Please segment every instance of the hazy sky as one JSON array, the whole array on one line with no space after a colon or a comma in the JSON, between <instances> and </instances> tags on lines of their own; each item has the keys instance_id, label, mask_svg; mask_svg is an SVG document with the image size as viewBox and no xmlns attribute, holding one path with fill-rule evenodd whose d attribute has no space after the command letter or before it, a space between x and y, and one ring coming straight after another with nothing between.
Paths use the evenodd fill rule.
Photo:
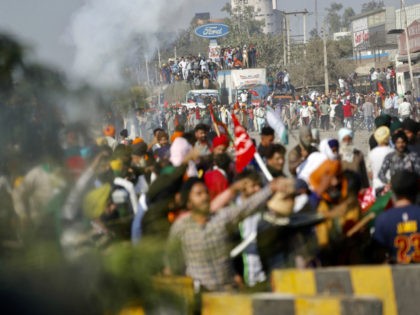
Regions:
<instances>
[{"instance_id":1,"label":"hazy sky","mask_svg":"<svg viewBox=\"0 0 420 315\"><path fill-rule=\"evenodd\" d=\"M72 64L74 50L68 32L72 19L84 4L93 0L65 0L61 1L53 0L0 0L0 32L9 32L21 39L32 48L35 56L45 62L54 64L64 68ZM221 16L220 8L228 1L225 0L190 0L188 5L183 9L184 16L171 16L170 11L167 14L168 19L181 19L185 26L192 18L194 12L210 12L213 17ZM301 10L306 8L309 12L314 11L314 0L278 0L278 6L280 10ZM360 12L361 4L368 0L347 0L345 1L335 1L342 3L344 7L352 6L356 12ZM327 0L318 0L319 14L321 20L327 7L334 1ZM296 18L292 18L292 26L295 32L301 34L301 25ZM399 7L400 0L386 0L385 5ZM314 14L308 18L308 31L314 27ZM407 5L417 3L419 0L406 0ZM156 3L151 0L150 3Z\"/></svg>"}]
</instances>

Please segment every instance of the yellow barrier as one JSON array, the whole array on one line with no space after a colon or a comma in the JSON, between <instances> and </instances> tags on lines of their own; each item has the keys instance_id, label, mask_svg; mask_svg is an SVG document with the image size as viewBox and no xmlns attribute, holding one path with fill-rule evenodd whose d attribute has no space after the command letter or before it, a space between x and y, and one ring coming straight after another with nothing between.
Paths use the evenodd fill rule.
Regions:
<instances>
[{"instance_id":1,"label":"yellow barrier","mask_svg":"<svg viewBox=\"0 0 420 315\"><path fill-rule=\"evenodd\" d=\"M420 265L401 266L379 265L375 266L340 267L334 268L323 268L308 270L287 269L274 271L271 278L273 291L278 293L314 296L318 294L339 295L354 295L358 296L365 295L373 296L379 298L383 303L384 311L384 315L391 315L420 314L419 308L420 304L420 286L417 281L420 277Z\"/></svg>"},{"instance_id":2,"label":"yellow barrier","mask_svg":"<svg viewBox=\"0 0 420 315\"><path fill-rule=\"evenodd\" d=\"M378 298L360 297L336 296L299 296L270 293L258 294L240 294L218 293L203 294L202 315L273 315L277 314L288 315L382 315L382 303Z\"/></svg>"}]
</instances>

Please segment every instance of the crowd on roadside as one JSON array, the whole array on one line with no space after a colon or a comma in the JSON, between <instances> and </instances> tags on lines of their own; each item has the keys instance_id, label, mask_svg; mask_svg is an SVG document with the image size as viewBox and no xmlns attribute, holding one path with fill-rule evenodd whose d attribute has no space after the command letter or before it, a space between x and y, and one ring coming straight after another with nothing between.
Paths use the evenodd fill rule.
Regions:
<instances>
[{"instance_id":1,"label":"crowd on roadside","mask_svg":"<svg viewBox=\"0 0 420 315\"><path fill-rule=\"evenodd\" d=\"M208 104L212 103L214 113L217 119L227 126L233 127L230 114L233 113L237 115L242 125L250 132L260 132L266 121L267 106L271 107L281 118L289 130L297 129L301 126L307 126L320 129L321 131L336 130L345 127L354 130L365 130L372 131L374 127L374 119L384 113L398 118L402 121L407 118L415 120L419 119L418 106L409 90L403 95L398 95L393 92L382 95L378 92L372 92L365 95L358 93L342 93L338 92L327 95L315 91L306 95L294 98L278 99L273 93L268 95L265 99L252 103L250 96L252 92L244 90L238 97L238 101L233 104L218 104L216 100L208 100ZM128 117L127 128L131 137L139 136L149 141L151 140L151 132L154 128L161 127L167 129L170 134L174 132L176 127L180 125L187 131L193 130L198 123L211 124L210 112L207 107L202 108L193 106L189 107L179 104L166 104L165 106L151 110L137 110Z\"/></svg>"},{"instance_id":2,"label":"crowd on roadside","mask_svg":"<svg viewBox=\"0 0 420 315\"><path fill-rule=\"evenodd\" d=\"M418 262L415 239L420 222L419 191L420 161L420 124L409 117L398 117L376 110L369 142L370 150L366 157L354 146L355 132L345 124L337 127L337 135L323 140L301 113L303 123L299 127L298 144L288 150L280 136L282 108L268 102L267 106L250 107L238 102L231 108L214 103L213 116L209 109L167 108L160 111L136 111L137 128L148 128L137 135L134 125L128 129L120 124L105 122L100 138L91 138L79 128L69 125L64 128L62 142L56 148L52 142L44 158L36 165L18 174L4 172L2 183L11 201L10 206L16 218L14 237L29 243L36 239L57 239L67 259L75 259L95 248L104 248L113 242L131 241L133 246L148 239L154 239L166 243L166 253L162 260L161 271L168 275L188 275L204 290L234 290L266 282L273 268L306 267L390 262L395 263ZM257 130L259 139L251 139L246 130ZM362 102L353 101L348 100L366 109L369 98ZM404 250L396 239L408 240ZM321 95L320 106L329 102ZM257 112L261 107L264 113L261 118ZM302 108L316 105L302 104ZM173 128L167 123L174 120Z\"/></svg>"},{"instance_id":3,"label":"crowd on roadside","mask_svg":"<svg viewBox=\"0 0 420 315\"><path fill-rule=\"evenodd\" d=\"M418 106L412 96L411 91L407 91L405 95L398 95L393 92L387 93L382 95L378 92L365 95L358 93L332 93L328 95L313 92L310 96L292 101L282 106L282 118L292 129L298 126L305 125L319 128L324 131L331 129L337 130L341 127L346 127L355 130L366 130L371 131L374 126L373 122L375 117L386 114L398 117L402 120L409 118L416 120L418 116Z\"/></svg>"}]
</instances>

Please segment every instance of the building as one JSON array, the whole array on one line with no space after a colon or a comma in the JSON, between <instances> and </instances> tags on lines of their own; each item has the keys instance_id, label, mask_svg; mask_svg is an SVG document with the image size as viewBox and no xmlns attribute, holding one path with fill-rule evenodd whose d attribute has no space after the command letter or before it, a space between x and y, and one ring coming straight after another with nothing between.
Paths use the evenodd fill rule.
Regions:
<instances>
[{"instance_id":1,"label":"building","mask_svg":"<svg viewBox=\"0 0 420 315\"><path fill-rule=\"evenodd\" d=\"M356 72L360 74L368 74L371 67L378 68L387 67L392 61L392 56L395 55L397 47L397 40L395 35L388 34L389 31L395 28L396 21L395 8L391 7L386 7L357 15L352 20L351 27L353 47L353 54L357 64Z\"/></svg>"},{"instance_id":2,"label":"building","mask_svg":"<svg viewBox=\"0 0 420 315\"><path fill-rule=\"evenodd\" d=\"M264 21L263 32L266 34L281 34L283 28L284 14L277 9L277 0L231 0L232 12L238 12L235 14L240 14L242 9L245 7L254 7L254 15L255 19L260 21Z\"/></svg>"},{"instance_id":3,"label":"building","mask_svg":"<svg viewBox=\"0 0 420 315\"><path fill-rule=\"evenodd\" d=\"M408 53L406 39L405 29L407 26L408 32L408 44L411 62L412 64L411 70L413 74L414 96L419 97L420 95L419 91L420 87L420 4L415 4L417 5L407 6L404 11L400 9L396 10L396 29L403 32L397 35L398 43L398 52L395 59L397 78L397 89L400 94L404 93L407 91L412 89L412 87L408 62Z\"/></svg>"},{"instance_id":4,"label":"building","mask_svg":"<svg viewBox=\"0 0 420 315\"><path fill-rule=\"evenodd\" d=\"M352 33L347 31L340 31L342 32L337 32L333 34L333 40L336 41L343 39L348 38L352 36Z\"/></svg>"},{"instance_id":5,"label":"building","mask_svg":"<svg viewBox=\"0 0 420 315\"><path fill-rule=\"evenodd\" d=\"M420 18L420 4L415 4L417 5L407 6L405 9L405 11L400 9L395 10L396 19L396 23L395 28L397 29L401 29L405 28L405 12L407 16L407 25L409 25L416 20Z\"/></svg>"}]
</instances>

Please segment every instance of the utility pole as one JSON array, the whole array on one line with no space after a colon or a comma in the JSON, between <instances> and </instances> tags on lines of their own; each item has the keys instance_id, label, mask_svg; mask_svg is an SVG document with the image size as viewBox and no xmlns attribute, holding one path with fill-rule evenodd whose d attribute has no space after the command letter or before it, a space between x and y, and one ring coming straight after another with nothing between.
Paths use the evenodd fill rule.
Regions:
<instances>
[{"instance_id":1,"label":"utility pole","mask_svg":"<svg viewBox=\"0 0 420 315\"><path fill-rule=\"evenodd\" d=\"M289 64L291 57L290 37L290 25L289 16L290 15L286 14L286 25L287 43L287 64Z\"/></svg>"},{"instance_id":2,"label":"utility pole","mask_svg":"<svg viewBox=\"0 0 420 315\"><path fill-rule=\"evenodd\" d=\"M316 34L319 35L318 22L318 7L317 0L315 0L315 22Z\"/></svg>"},{"instance_id":3,"label":"utility pole","mask_svg":"<svg viewBox=\"0 0 420 315\"><path fill-rule=\"evenodd\" d=\"M286 21L286 17L284 17L283 22L283 30L282 34L283 40L283 54L284 66L286 67L288 63L287 60L287 55L286 38L287 26Z\"/></svg>"},{"instance_id":4,"label":"utility pole","mask_svg":"<svg viewBox=\"0 0 420 315\"><path fill-rule=\"evenodd\" d=\"M146 70L147 82L148 87L150 83L149 69L148 62L148 58L146 54L145 57L145 62Z\"/></svg>"},{"instance_id":5,"label":"utility pole","mask_svg":"<svg viewBox=\"0 0 420 315\"><path fill-rule=\"evenodd\" d=\"M327 40L326 36L325 27L322 32L323 32L323 45L324 63L324 73L325 95L328 95L329 91L329 86L328 67L327 48Z\"/></svg>"},{"instance_id":6,"label":"utility pole","mask_svg":"<svg viewBox=\"0 0 420 315\"><path fill-rule=\"evenodd\" d=\"M307 13L308 13L306 9L305 8L305 13L303 13L303 31L304 35L303 33L304 50L304 57L306 58L307 51L306 48L307 39L306 36L306 21Z\"/></svg>"},{"instance_id":7,"label":"utility pole","mask_svg":"<svg viewBox=\"0 0 420 315\"><path fill-rule=\"evenodd\" d=\"M159 68L160 69L162 65L161 63L161 59L160 50L159 45L157 49L158 49L158 60L159 66L158 64Z\"/></svg>"}]
</instances>

